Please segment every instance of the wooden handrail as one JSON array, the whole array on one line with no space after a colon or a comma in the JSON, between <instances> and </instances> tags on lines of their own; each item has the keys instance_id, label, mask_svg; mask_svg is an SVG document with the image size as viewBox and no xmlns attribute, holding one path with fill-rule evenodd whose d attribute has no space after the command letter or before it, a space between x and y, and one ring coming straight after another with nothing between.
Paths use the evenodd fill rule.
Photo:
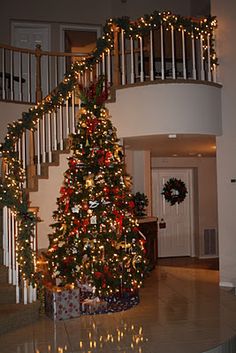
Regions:
<instances>
[{"instance_id":1,"label":"wooden handrail","mask_svg":"<svg viewBox=\"0 0 236 353\"><path fill-rule=\"evenodd\" d=\"M45 55L48 56L53 56L68 57L72 57L77 56L86 57L90 55L90 53L83 53L81 56L81 53L73 52L74 53L69 52L65 52L49 51L45 51L40 48L41 56ZM37 50L38 50L37 45L35 49L33 49L21 48L5 44L0 43L0 48L7 49L5 50L10 50L23 53L35 55Z\"/></svg>"}]
</instances>

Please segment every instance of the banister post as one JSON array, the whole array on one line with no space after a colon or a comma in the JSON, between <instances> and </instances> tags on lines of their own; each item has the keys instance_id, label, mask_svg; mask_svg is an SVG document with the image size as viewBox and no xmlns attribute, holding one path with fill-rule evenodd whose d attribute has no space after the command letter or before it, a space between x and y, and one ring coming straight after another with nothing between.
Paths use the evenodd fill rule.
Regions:
<instances>
[{"instance_id":1,"label":"banister post","mask_svg":"<svg viewBox=\"0 0 236 353\"><path fill-rule=\"evenodd\" d=\"M118 86L120 84L120 80L119 63L119 40L118 42L119 29L117 26L113 25L114 41L114 86Z\"/></svg>"},{"instance_id":2,"label":"banister post","mask_svg":"<svg viewBox=\"0 0 236 353\"><path fill-rule=\"evenodd\" d=\"M36 97L36 101L37 103L41 101L42 99L42 95L41 78L41 58L42 54L41 45L37 43L35 51L36 65L36 93L35 91Z\"/></svg>"}]
</instances>

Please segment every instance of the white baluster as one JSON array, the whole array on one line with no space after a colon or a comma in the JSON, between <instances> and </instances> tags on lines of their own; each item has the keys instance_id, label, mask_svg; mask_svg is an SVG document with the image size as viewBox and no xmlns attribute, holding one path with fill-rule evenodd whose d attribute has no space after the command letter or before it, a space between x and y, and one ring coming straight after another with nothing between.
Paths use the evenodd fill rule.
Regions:
<instances>
[{"instance_id":1,"label":"white baluster","mask_svg":"<svg viewBox=\"0 0 236 353\"><path fill-rule=\"evenodd\" d=\"M37 132L36 130L37 138L37 175L41 175L41 147L40 130L40 119L37 124Z\"/></svg>"},{"instance_id":2,"label":"white baluster","mask_svg":"<svg viewBox=\"0 0 236 353\"><path fill-rule=\"evenodd\" d=\"M171 41L172 57L172 78L175 79L176 79L176 74L175 57L175 43L174 32L174 28L175 27L171 26Z\"/></svg>"},{"instance_id":3,"label":"white baluster","mask_svg":"<svg viewBox=\"0 0 236 353\"><path fill-rule=\"evenodd\" d=\"M212 80L211 75L211 62L210 47L210 35L208 32L207 39L207 47L208 63L208 81L211 81Z\"/></svg>"},{"instance_id":4,"label":"white baluster","mask_svg":"<svg viewBox=\"0 0 236 353\"><path fill-rule=\"evenodd\" d=\"M56 150L57 150L57 116L56 112L53 112L53 149Z\"/></svg>"},{"instance_id":5,"label":"white baluster","mask_svg":"<svg viewBox=\"0 0 236 353\"><path fill-rule=\"evenodd\" d=\"M144 80L144 71L143 56L143 40L141 36L139 37L140 45L140 81L143 82Z\"/></svg>"},{"instance_id":6,"label":"white baluster","mask_svg":"<svg viewBox=\"0 0 236 353\"><path fill-rule=\"evenodd\" d=\"M46 115L44 114L42 118L42 162L45 163L46 163L46 125L45 127L46 121L45 122L46 118Z\"/></svg>"},{"instance_id":7,"label":"white baluster","mask_svg":"<svg viewBox=\"0 0 236 353\"><path fill-rule=\"evenodd\" d=\"M16 279L16 303L19 303L20 301L20 296L19 279L19 265L17 257L18 247L17 241L18 237L18 227L19 225L17 221L16 220L16 225L15 229L16 235L16 263L15 267Z\"/></svg>"},{"instance_id":8,"label":"white baluster","mask_svg":"<svg viewBox=\"0 0 236 353\"><path fill-rule=\"evenodd\" d=\"M196 80L196 64L195 49L195 38L193 34L192 35L192 75L194 80Z\"/></svg>"},{"instance_id":9,"label":"white baluster","mask_svg":"<svg viewBox=\"0 0 236 353\"><path fill-rule=\"evenodd\" d=\"M13 100L14 98L14 94L13 79L14 72L13 69L13 52L11 49L10 54L10 99Z\"/></svg>"},{"instance_id":10,"label":"white baluster","mask_svg":"<svg viewBox=\"0 0 236 353\"><path fill-rule=\"evenodd\" d=\"M33 301L33 288L31 284L29 284L27 290L28 288L27 293L28 299L28 303L32 303Z\"/></svg>"},{"instance_id":11,"label":"white baluster","mask_svg":"<svg viewBox=\"0 0 236 353\"><path fill-rule=\"evenodd\" d=\"M72 133L75 133L75 127L76 123L75 118L75 92L73 89L72 94L72 108L71 106L72 112Z\"/></svg>"},{"instance_id":12,"label":"white baluster","mask_svg":"<svg viewBox=\"0 0 236 353\"><path fill-rule=\"evenodd\" d=\"M131 83L132 85L135 81L134 68L134 42L132 36L130 39L130 47L131 53L130 57L131 71Z\"/></svg>"},{"instance_id":13,"label":"white baluster","mask_svg":"<svg viewBox=\"0 0 236 353\"><path fill-rule=\"evenodd\" d=\"M121 33L121 63L122 79L122 85L125 85L126 81L125 72L125 46L124 35L124 31L122 28Z\"/></svg>"},{"instance_id":14,"label":"white baluster","mask_svg":"<svg viewBox=\"0 0 236 353\"><path fill-rule=\"evenodd\" d=\"M111 52L109 48L107 51L107 79L109 86L111 83Z\"/></svg>"},{"instance_id":15,"label":"white baluster","mask_svg":"<svg viewBox=\"0 0 236 353\"><path fill-rule=\"evenodd\" d=\"M28 102L31 102L31 55L29 52L27 55L27 82Z\"/></svg>"},{"instance_id":16,"label":"white baluster","mask_svg":"<svg viewBox=\"0 0 236 353\"><path fill-rule=\"evenodd\" d=\"M202 35L200 35L200 56L201 72L201 80L205 80L204 62L203 46L203 43L204 39Z\"/></svg>"},{"instance_id":17,"label":"white baluster","mask_svg":"<svg viewBox=\"0 0 236 353\"><path fill-rule=\"evenodd\" d=\"M65 106L66 110L66 136L67 138L70 133L69 115L69 101L67 98L66 103L66 108Z\"/></svg>"},{"instance_id":18,"label":"white baluster","mask_svg":"<svg viewBox=\"0 0 236 353\"><path fill-rule=\"evenodd\" d=\"M22 54L21 52L17 53L19 54L19 59L18 57L19 61L18 63L19 65L19 69L18 67L19 72L18 77L19 75L19 82L18 86L19 94L19 101L22 101Z\"/></svg>"},{"instance_id":19,"label":"white baluster","mask_svg":"<svg viewBox=\"0 0 236 353\"><path fill-rule=\"evenodd\" d=\"M55 86L54 84L55 88L58 84L58 57L56 56L54 57L55 61L54 59L55 67Z\"/></svg>"},{"instance_id":20,"label":"white baluster","mask_svg":"<svg viewBox=\"0 0 236 353\"><path fill-rule=\"evenodd\" d=\"M23 132L22 135L22 157L21 155L23 169L26 170L26 132ZM23 187L26 187L26 180L24 180L23 185ZM20 139L19 140L20 142Z\"/></svg>"},{"instance_id":21,"label":"white baluster","mask_svg":"<svg viewBox=\"0 0 236 353\"><path fill-rule=\"evenodd\" d=\"M214 62L212 65L212 78L213 82L217 82L217 66ZM213 42L216 43L217 43L216 36L215 32L213 32L212 37ZM215 53L213 58L212 56L212 59L215 59Z\"/></svg>"},{"instance_id":22,"label":"white baluster","mask_svg":"<svg viewBox=\"0 0 236 353\"><path fill-rule=\"evenodd\" d=\"M32 245L33 251L36 255L37 248L37 225L34 226L33 234L33 238ZM32 287L32 301L36 301L37 297L37 294L36 287ZM34 269L36 270L37 265L36 262L36 256L34 258ZM37 216L37 213L35 213L35 216Z\"/></svg>"},{"instance_id":23,"label":"white baluster","mask_svg":"<svg viewBox=\"0 0 236 353\"><path fill-rule=\"evenodd\" d=\"M8 209L8 249L9 257L8 255L9 260L8 265L8 281L11 285L12 281L12 234L11 217L11 211L12 210Z\"/></svg>"},{"instance_id":24,"label":"white baluster","mask_svg":"<svg viewBox=\"0 0 236 353\"><path fill-rule=\"evenodd\" d=\"M105 75L106 73L105 67L106 65L105 54L103 51L102 56L102 75Z\"/></svg>"},{"instance_id":25,"label":"white baluster","mask_svg":"<svg viewBox=\"0 0 236 353\"><path fill-rule=\"evenodd\" d=\"M161 79L164 80L165 78L165 72L164 57L164 38L163 27L162 23L160 27L161 43Z\"/></svg>"},{"instance_id":26,"label":"white baluster","mask_svg":"<svg viewBox=\"0 0 236 353\"><path fill-rule=\"evenodd\" d=\"M26 304L28 303L28 295L27 291L28 293L27 288L27 284L26 280L23 280L23 303Z\"/></svg>"},{"instance_id":27,"label":"white baluster","mask_svg":"<svg viewBox=\"0 0 236 353\"><path fill-rule=\"evenodd\" d=\"M48 141L48 162L51 163L52 161L52 140L51 123L51 114L47 114L47 122L48 127L47 131Z\"/></svg>"},{"instance_id":28,"label":"white baluster","mask_svg":"<svg viewBox=\"0 0 236 353\"><path fill-rule=\"evenodd\" d=\"M154 62L153 58L154 60L153 49L153 32L154 31L150 30L150 80L153 81L154 79Z\"/></svg>"},{"instance_id":29,"label":"white baluster","mask_svg":"<svg viewBox=\"0 0 236 353\"><path fill-rule=\"evenodd\" d=\"M9 264L9 259L8 242L8 238L9 240L8 233L8 210L7 206L4 206L3 209L3 253L3 264L6 266L10 265Z\"/></svg>"},{"instance_id":30,"label":"white baluster","mask_svg":"<svg viewBox=\"0 0 236 353\"><path fill-rule=\"evenodd\" d=\"M15 230L15 216L13 212L12 213L11 221L12 233L12 284L15 285L16 285L16 273L15 269L16 261L16 252L15 243L16 239Z\"/></svg>"},{"instance_id":31,"label":"white baluster","mask_svg":"<svg viewBox=\"0 0 236 353\"><path fill-rule=\"evenodd\" d=\"M46 84L47 90L46 94L48 94L50 91L50 56L48 55L46 56L47 60L47 64L46 62L47 68L46 73L47 71L46 78Z\"/></svg>"},{"instance_id":32,"label":"white baluster","mask_svg":"<svg viewBox=\"0 0 236 353\"><path fill-rule=\"evenodd\" d=\"M60 105L59 112L59 134L60 146L60 150L63 150L63 109L62 105Z\"/></svg>"},{"instance_id":33,"label":"white baluster","mask_svg":"<svg viewBox=\"0 0 236 353\"><path fill-rule=\"evenodd\" d=\"M185 32L182 28L182 49L183 65L183 78L186 79L187 79L186 64L186 58L185 43Z\"/></svg>"}]
</instances>

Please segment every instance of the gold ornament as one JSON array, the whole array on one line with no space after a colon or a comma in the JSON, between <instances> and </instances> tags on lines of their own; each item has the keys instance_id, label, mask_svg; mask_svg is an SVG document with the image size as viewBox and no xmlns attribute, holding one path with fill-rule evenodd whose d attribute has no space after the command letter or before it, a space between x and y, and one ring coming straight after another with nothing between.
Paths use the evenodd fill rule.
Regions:
<instances>
[{"instance_id":1,"label":"gold ornament","mask_svg":"<svg viewBox=\"0 0 236 353\"><path fill-rule=\"evenodd\" d=\"M135 270L136 270L136 264L141 262L142 260L142 259L141 255L136 255L133 257L132 264Z\"/></svg>"},{"instance_id":2,"label":"gold ornament","mask_svg":"<svg viewBox=\"0 0 236 353\"><path fill-rule=\"evenodd\" d=\"M116 146L115 147L114 155L115 159L117 159L120 163L121 159L121 158L123 154L123 150L121 146L118 145Z\"/></svg>"},{"instance_id":3,"label":"gold ornament","mask_svg":"<svg viewBox=\"0 0 236 353\"><path fill-rule=\"evenodd\" d=\"M124 176L124 182L126 187L129 188L132 186L132 180L130 176L129 175L125 175L127 176Z\"/></svg>"},{"instance_id":4,"label":"gold ornament","mask_svg":"<svg viewBox=\"0 0 236 353\"><path fill-rule=\"evenodd\" d=\"M95 175L91 174L85 177L85 186L86 188L90 188L94 187L94 176Z\"/></svg>"}]
</instances>

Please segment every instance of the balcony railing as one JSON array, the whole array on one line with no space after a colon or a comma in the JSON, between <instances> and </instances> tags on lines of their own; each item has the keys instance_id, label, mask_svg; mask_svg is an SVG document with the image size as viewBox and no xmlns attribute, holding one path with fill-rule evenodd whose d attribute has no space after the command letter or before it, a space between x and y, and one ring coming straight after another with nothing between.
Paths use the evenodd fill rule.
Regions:
<instances>
[{"instance_id":1,"label":"balcony railing","mask_svg":"<svg viewBox=\"0 0 236 353\"><path fill-rule=\"evenodd\" d=\"M169 13L156 13L145 19L141 17L136 24L125 19L118 21L109 20L105 27L103 37L98 40L96 50L88 55L81 58L81 54L48 52L42 51L39 45L35 50L22 49L0 44L0 100L7 100L33 103L38 102L55 88L64 77L64 73L69 71L71 64L77 60L86 63L83 72L83 79L85 83L92 80L94 76L105 75L110 84L115 86L170 79L175 80L199 80L211 82L216 82L216 55L214 49L214 28L216 24L215 19L207 19L196 22L176 17Z\"/></svg>"}]
</instances>

